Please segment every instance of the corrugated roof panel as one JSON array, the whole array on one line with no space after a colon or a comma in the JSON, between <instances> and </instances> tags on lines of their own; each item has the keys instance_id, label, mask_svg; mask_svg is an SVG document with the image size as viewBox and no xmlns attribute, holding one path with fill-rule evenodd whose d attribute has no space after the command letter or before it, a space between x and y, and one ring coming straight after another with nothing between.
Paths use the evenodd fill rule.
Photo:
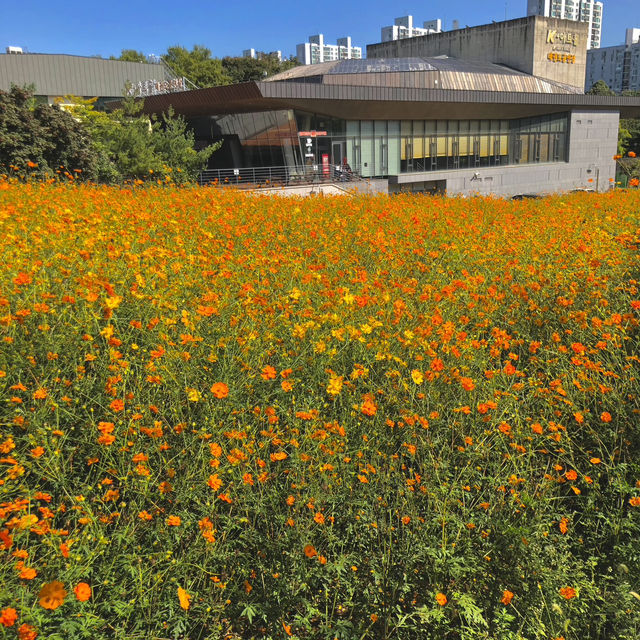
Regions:
<instances>
[{"instance_id":1,"label":"corrugated roof panel","mask_svg":"<svg viewBox=\"0 0 640 640\"><path fill-rule=\"evenodd\" d=\"M175 76L162 64L149 64L107 60L60 54L0 54L0 90L8 91L13 83L18 85L35 84L37 95L77 95L105 97L121 97L127 82L139 82L149 80L168 80Z\"/></svg>"}]
</instances>

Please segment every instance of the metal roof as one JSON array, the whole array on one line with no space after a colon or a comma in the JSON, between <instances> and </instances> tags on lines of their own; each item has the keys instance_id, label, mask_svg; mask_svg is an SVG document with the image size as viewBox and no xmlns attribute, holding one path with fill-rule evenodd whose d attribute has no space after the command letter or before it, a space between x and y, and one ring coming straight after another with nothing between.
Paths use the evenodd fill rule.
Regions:
<instances>
[{"instance_id":1,"label":"metal roof","mask_svg":"<svg viewBox=\"0 0 640 640\"><path fill-rule=\"evenodd\" d=\"M619 111L622 117L640 117L640 98L595 96L571 93L535 93L531 92L376 86L358 86L296 82L264 82L246 83L150 97L146 99L144 108L147 113L165 112L171 105L176 113L186 115L207 115L283 109L294 109L348 119L404 119L522 117L577 109Z\"/></svg>"},{"instance_id":2,"label":"metal roof","mask_svg":"<svg viewBox=\"0 0 640 640\"><path fill-rule=\"evenodd\" d=\"M164 64L153 64L128 62L62 54L0 54L0 90L8 91L13 83L20 86L34 84L36 95L57 96L72 95L88 97L121 97L127 83L135 83L150 80L164 81L175 77Z\"/></svg>"},{"instance_id":3,"label":"metal roof","mask_svg":"<svg viewBox=\"0 0 640 640\"><path fill-rule=\"evenodd\" d=\"M447 89L539 93L583 93L579 88L525 73L503 65L479 60L461 59L443 55L434 57L380 58L357 60L347 60L296 67L264 80L268 82L303 82L319 84L335 84L357 86L366 86Z\"/></svg>"}]
</instances>

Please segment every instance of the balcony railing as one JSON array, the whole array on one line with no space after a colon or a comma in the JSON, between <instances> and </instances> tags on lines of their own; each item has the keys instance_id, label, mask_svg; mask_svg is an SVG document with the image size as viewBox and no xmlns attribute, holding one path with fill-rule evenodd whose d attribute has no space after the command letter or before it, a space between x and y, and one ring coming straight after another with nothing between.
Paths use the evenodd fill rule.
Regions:
<instances>
[{"instance_id":1,"label":"balcony railing","mask_svg":"<svg viewBox=\"0 0 640 640\"><path fill-rule=\"evenodd\" d=\"M292 166L258 167L244 168L210 169L202 171L198 178L199 185L228 186L246 187L246 188L308 185L341 182L354 182L362 179L359 172L352 170L349 166L333 165L313 165L300 167Z\"/></svg>"}]
</instances>

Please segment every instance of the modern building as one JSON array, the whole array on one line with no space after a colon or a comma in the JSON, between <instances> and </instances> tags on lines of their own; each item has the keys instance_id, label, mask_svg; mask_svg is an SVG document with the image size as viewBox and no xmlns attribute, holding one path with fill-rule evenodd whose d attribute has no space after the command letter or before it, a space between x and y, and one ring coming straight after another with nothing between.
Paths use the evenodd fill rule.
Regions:
<instances>
[{"instance_id":1,"label":"modern building","mask_svg":"<svg viewBox=\"0 0 640 640\"><path fill-rule=\"evenodd\" d=\"M382 27L381 32L381 41L384 42L427 35L434 33L438 33L442 31L442 21L438 19L424 22L422 28L413 26L413 15L406 16L395 18L393 25Z\"/></svg>"},{"instance_id":2,"label":"modern building","mask_svg":"<svg viewBox=\"0 0 640 640\"><path fill-rule=\"evenodd\" d=\"M248 58L257 59L274 58L281 62L282 60L282 53L280 50L269 52L257 51L252 48L251 49L243 50L243 57Z\"/></svg>"},{"instance_id":3,"label":"modern building","mask_svg":"<svg viewBox=\"0 0 640 640\"><path fill-rule=\"evenodd\" d=\"M296 56L299 63L306 65L348 59L362 59L362 47L352 46L351 37L346 37L338 39L336 45L325 44L323 33L318 35L310 36L308 42L298 44L296 48Z\"/></svg>"},{"instance_id":4,"label":"modern building","mask_svg":"<svg viewBox=\"0 0 640 640\"><path fill-rule=\"evenodd\" d=\"M602 80L614 91L618 93L625 91L640 91L640 28L626 29L625 43L621 45L588 50L585 86L586 90L590 89L597 81Z\"/></svg>"},{"instance_id":5,"label":"modern building","mask_svg":"<svg viewBox=\"0 0 640 640\"><path fill-rule=\"evenodd\" d=\"M170 106L190 122L199 148L223 140L222 148L212 156L210 167L242 172L247 167L283 167L318 170L348 164L354 172L385 186L390 192L415 191L470 195L478 193L506 196L585 189L608 190L614 178L619 117L640 117L640 98L592 96L583 94L587 24L535 16L501 23L373 45L376 57L328 62L293 68L263 81L146 98L144 108L149 114L164 111ZM377 56L393 46L396 55Z\"/></svg>"},{"instance_id":6,"label":"modern building","mask_svg":"<svg viewBox=\"0 0 640 640\"><path fill-rule=\"evenodd\" d=\"M527 0L527 16L538 15L549 17L583 22L588 24L588 49L600 48L601 42L603 3L592 0Z\"/></svg>"},{"instance_id":7,"label":"modern building","mask_svg":"<svg viewBox=\"0 0 640 640\"><path fill-rule=\"evenodd\" d=\"M13 83L20 86L33 85L38 98L51 104L71 95L85 98L98 97L98 109L107 101L121 98L126 93L137 96L143 96L187 90L187 80L180 78L161 61L155 64L147 63L128 62L62 54L43 54L13 52L0 55L0 90L9 91Z\"/></svg>"}]
</instances>

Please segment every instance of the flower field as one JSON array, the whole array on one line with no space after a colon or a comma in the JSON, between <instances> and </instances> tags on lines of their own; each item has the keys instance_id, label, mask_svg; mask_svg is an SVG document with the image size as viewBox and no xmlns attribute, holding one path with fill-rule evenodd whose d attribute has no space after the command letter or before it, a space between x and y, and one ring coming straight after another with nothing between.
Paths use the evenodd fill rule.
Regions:
<instances>
[{"instance_id":1,"label":"flower field","mask_svg":"<svg viewBox=\"0 0 640 640\"><path fill-rule=\"evenodd\" d=\"M640 193L579 194L529 201L384 197L281 199L204 189L151 187L139 189L0 182L0 612L0 638L194 640L233 638L495 640L636 640L640 635L640 290Z\"/></svg>"}]
</instances>

